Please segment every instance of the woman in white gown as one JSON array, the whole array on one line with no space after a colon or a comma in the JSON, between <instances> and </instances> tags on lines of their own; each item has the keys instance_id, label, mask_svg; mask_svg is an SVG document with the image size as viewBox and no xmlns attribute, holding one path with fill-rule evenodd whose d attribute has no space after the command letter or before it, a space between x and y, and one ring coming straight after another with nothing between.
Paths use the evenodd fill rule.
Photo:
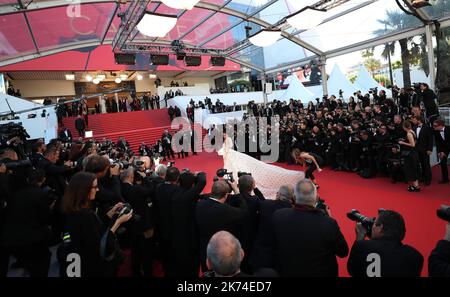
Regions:
<instances>
[{"instance_id":1,"label":"woman in white gown","mask_svg":"<svg viewBox=\"0 0 450 297\"><path fill-rule=\"evenodd\" d=\"M224 168L233 173L233 177L236 181L238 171L251 173L253 178L254 178L258 188L264 195L268 199L275 199L277 192L281 185L289 184L293 186L300 180L305 178L305 172L289 170L260 161L243 153L233 150L234 145L232 140L230 137L226 137L223 147L219 150L218 154L223 156L224 164Z\"/></svg>"}]
</instances>

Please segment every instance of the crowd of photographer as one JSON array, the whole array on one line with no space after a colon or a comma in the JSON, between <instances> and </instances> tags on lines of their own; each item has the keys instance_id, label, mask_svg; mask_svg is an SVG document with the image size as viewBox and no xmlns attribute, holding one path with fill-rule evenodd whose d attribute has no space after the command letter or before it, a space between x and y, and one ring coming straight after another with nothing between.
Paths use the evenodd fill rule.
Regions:
<instances>
[{"instance_id":1,"label":"crowd of photographer","mask_svg":"<svg viewBox=\"0 0 450 297\"><path fill-rule=\"evenodd\" d=\"M430 158L435 143L442 172L440 183L448 183L447 160L450 149L450 128L446 127L444 121L439 119L437 107L433 97L434 93L422 84L413 97L406 100L406 105L396 105L397 99L387 99L382 90L378 95L375 91L364 96L357 93L346 102L333 96L303 105L301 101L292 99L288 102L274 101L265 106L249 102L244 120L266 118L270 124L270 117L277 117L279 121L280 155L279 162L295 163L314 164L317 170L324 165L330 166L333 170L354 172L365 178L371 178L377 176L389 176L393 182L405 181L409 183L408 190L412 192L420 191L419 181L427 186L431 184L432 176L430 164ZM247 142L255 142L254 147L258 147L259 133L271 135L270 126L267 131L257 130L256 133L247 129ZM293 151L299 151L297 155L312 155L316 162L293 157ZM247 152L257 158L262 152Z\"/></svg>"}]
</instances>

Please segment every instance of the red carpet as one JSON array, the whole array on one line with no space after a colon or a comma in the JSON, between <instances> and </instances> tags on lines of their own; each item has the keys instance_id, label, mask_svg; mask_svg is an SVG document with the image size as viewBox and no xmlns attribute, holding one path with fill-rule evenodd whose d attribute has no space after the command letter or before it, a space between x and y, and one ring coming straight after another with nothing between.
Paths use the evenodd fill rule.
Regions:
<instances>
[{"instance_id":1,"label":"red carpet","mask_svg":"<svg viewBox=\"0 0 450 297\"><path fill-rule=\"evenodd\" d=\"M450 204L450 184L442 185L436 184L440 177L439 168L434 167L433 172L433 184L428 187L423 187L421 193L410 193L406 191L406 183L392 184L387 178L364 179L353 173L334 172L326 169L316 176L320 185L319 194L331 208L332 216L337 220L350 248L355 238L355 223L346 218L346 213L353 208L357 209L364 214L370 216L376 216L379 208L391 209L400 212L405 219L407 231L405 243L411 245L420 251L425 259L424 268L422 272L423 277L427 275L427 258L438 240L443 238L445 231L445 222L436 217L436 209L442 204ZM201 153L196 156L190 156L186 159L176 160L175 166L181 169L188 168L192 171L203 171L207 173L208 183L205 191L210 192L213 178L217 169L223 166L222 158L215 153ZM348 276L346 265L348 259L341 259L339 263L340 276ZM278 165L290 169L300 169L300 166L289 166L285 164Z\"/></svg>"}]
</instances>

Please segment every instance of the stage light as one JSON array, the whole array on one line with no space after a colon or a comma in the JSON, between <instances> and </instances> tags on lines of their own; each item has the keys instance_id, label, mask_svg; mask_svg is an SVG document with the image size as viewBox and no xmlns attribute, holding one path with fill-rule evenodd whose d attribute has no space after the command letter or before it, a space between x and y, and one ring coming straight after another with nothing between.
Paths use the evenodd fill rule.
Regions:
<instances>
[{"instance_id":1,"label":"stage light","mask_svg":"<svg viewBox=\"0 0 450 297\"><path fill-rule=\"evenodd\" d=\"M327 14L325 10L319 10L308 7L305 8L291 15L286 18L287 23L293 27L299 30L307 30L317 26L326 18Z\"/></svg>"},{"instance_id":2,"label":"stage light","mask_svg":"<svg viewBox=\"0 0 450 297\"><path fill-rule=\"evenodd\" d=\"M169 15L159 14L149 12L145 12L143 17L136 27L139 31L142 34L149 37L163 37L167 35L175 26L177 21L177 17L173 15Z\"/></svg>"},{"instance_id":3,"label":"stage light","mask_svg":"<svg viewBox=\"0 0 450 297\"><path fill-rule=\"evenodd\" d=\"M73 74L66 74L65 76L66 80L73 80L71 81L75 80L75 75Z\"/></svg>"},{"instance_id":4,"label":"stage light","mask_svg":"<svg viewBox=\"0 0 450 297\"><path fill-rule=\"evenodd\" d=\"M136 80L142 80L143 78L144 77L140 74L137 74L136 78L138 79Z\"/></svg>"},{"instance_id":5,"label":"stage light","mask_svg":"<svg viewBox=\"0 0 450 297\"><path fill-rule=\"evenodd\" d=\"M277 42L281 35L281 31L279 30L267 30L263 29L254 35L249 38L249 41L256 46L262 47L266 47L272 45Z\"/></svg>"},{"instance_id":6,"label":"stage light","mask_svg":"<svg viewBox=\"0 0 450 297\"><path fill-rule=\"evenodd\" d=\"M87 80L85 81L91 82L93 79L94 78L90 75L86 75L85 79Z\"/></svg>"},{"instance_id":7,"label":"stage light","mask_svg":"<svg viewBox=\"0 0 450 297\"><path fill-rule=\"evenodd\" d=\"M97 78L95 78L95 80L94 78L92 82L95 84L99 84L100 82L101 81Z\"/></svg>"},{"instance_id":8,"label":"stage light","mask_svg":"<svg viewBox=\"0 0 450 297\"><path fill-rule=\"evenodd\" d=\"M118 78L115 79L115 83L119 84L120 83L122 82L122 79L118 77Z\"/></svg>"},{"instance_id":9,"label":"stage light","mask_svg":"<svg viewBox=\"0 0 450 297\"><path fill-rule=\"evenodd\" d=\"M120 74L119 76L122 81L127 79L128 77L128 75L126 74Z\"/></svg>"},{"instance_id":10,"label":"stage light","mask_svg":"<svg viewBox=\"0 0 450 297\"><path fill-rule=\"evenodd\" d=\"M190 10L200 1L198 0L161 0L165 5L175 9L179 9Z\"/></svg>"},{"instance_id":11,"label":"stage light","mask_svg":"<svg viewBox=\"0 0 450 297\"><path fill-rule=\"evenodd\" d=\"M102 81L106 79L106 75L104 74L99 74L98 76L97 74L97 79L100 81Z\"/></svg>"},{"instance_id":12,"label":"stage light","mask_svg":"<svg viewBox=\"0 0 450 297\"><path fill-rule=\"evenodd\" d=\"M156 79L157 77L157 75L155 74L149 74L149 78L152 79Z\"/></svg>"}]
</instances>

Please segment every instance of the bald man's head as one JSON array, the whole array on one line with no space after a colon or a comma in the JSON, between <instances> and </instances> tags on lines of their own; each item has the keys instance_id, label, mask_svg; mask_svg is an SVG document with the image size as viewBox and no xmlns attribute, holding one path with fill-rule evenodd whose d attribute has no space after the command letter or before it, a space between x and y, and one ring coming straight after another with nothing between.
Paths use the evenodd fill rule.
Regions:
<instances>
[{"instance_id":1,"label":"bald man's head","mask_svg":"<svg viewBox=\"0 0 450 297\"><path fill-rule=\"evenodd\" d=\"M230 233L225 231L219 231L211 237L207 247L207 265L209 269L214 271L217 276L232 276L240 272L240 268L241 262L244 256L244 253L241 247L239 240Z\"/></svg>"}]
</instances>

